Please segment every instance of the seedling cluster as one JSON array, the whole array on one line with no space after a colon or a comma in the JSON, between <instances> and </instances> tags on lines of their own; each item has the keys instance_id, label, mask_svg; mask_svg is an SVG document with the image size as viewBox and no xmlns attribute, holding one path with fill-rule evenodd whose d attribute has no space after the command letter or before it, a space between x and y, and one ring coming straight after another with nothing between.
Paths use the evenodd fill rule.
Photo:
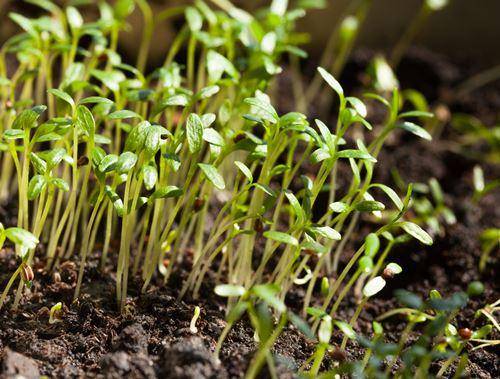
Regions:
<instances>
[{"instance_id":1,"label":"seedling cluster","mask_svg":"<svg viewBox=\"0 0 500 379\"><path fill-rule=\"evenodd\" d=\"M374 340L361 339L352 329L365 304L396 275L404 275L404 268L388 260L393 247L413 238L428 246L433 242L430 235L405 215L412 202L412 185L405 186L403 198L391 188L372 179L379 154L391 133L406 132L428 141L432 136L416 123L433 116L424 110L414 110L411 94L400 91L388 63L380 57L373 62L374 91L357 98L347 94L331 72L341 70L369 2L358 9L357 17L346 18L340 28L342 58L329 70L318 67L319 89L324 88L336 109L337 119L332 125L298 112L280 114L272 104L273 78L283 71L279 64L285 54L292 63L306 55L299 47L304 37L294 31L295 22L305 14L306 5L317 6L316 2L299 2L303 7L288 7L288 1L280 0L252 15L223 0L213 0L214 8L201 0L154 15L146 1L119 0L113 4L98 2L99 19L86 21L76 7L60 8L48 0L27 0L43 9L47 14L35 19L9 14L24 32L8 40L0 50L0 123L2 172L0 198L17 203L17 225L0 229L0 246L9 239L19 258L19 265L1 295L0 308L5 305L10 292L16 293L11 306L17 308L24 290L35 279L31 268L36 254L54 272L64 260L78 261L78 276L74 296L77 300L85 287L85 269L90 256L98 250L102 268L115 267L117 307L125 311L130 276L139 277L145 293L154 281L168 283L173 271L180 268L180 262L193 262L179 295L197 298L203 284L216 284L214 293L228 298L228 319L215 350L217 355L234 323L246 316L254 328L259 347L246 376L256 378L265 363L274 372L270 350L282 331L290 322L317 343L316 351L300 370L305 376L317 377L326 353L332 350L340 357L349 339L363 344L367 350L360 367L374 373L387 355L408 360L407 368L427 369L436 352L427 338L423 343L424 354L403 353L405 338L418 320L430 321L431 335L451 338L439 350L456 352L446 361L452 364L465 346L456 333L444 334L463 298L446 301L435 298L425 302L408 293L399 296L408 307L397 311L412 316L399 345L382 343L382 326L374 323ZM172 17L184 17L185 22L169 48L163 65L146 74L145 67L155 25ZM135 5L141 10L146 25L136 67L125 63L117 52L118 37ZM442 214L450 221L453 214L446 206L436 180L429 182L435 205L420 200L419 219L439 232L436 218ZM350 321L339 320L336 312L352 289L360 302ZM305 286L303 308L292 311L285 306L285 296L294 286ZM379 104L387 112L384 123L372 126L367 119L369 102ZM338 328L345 337L340 347L331 345L332 329ZM63 318L59 302L50 311L51 324ZM347 186L339 186L339 172L343 166L350 171ZM196 333L201 310L196 306L189 330ZM346 265L339 263L348 245L356 248ZM371 232L359 238L361 221L368 223ZM488 333L473 331L469 341L481 340ZM215 270L215 279L207 280L209 271ZM307 95L296 103L307 106ZM17 291L10 291L19 278ZM118 239L118 249L111 246Z\"/></svg>"}]
</instances>

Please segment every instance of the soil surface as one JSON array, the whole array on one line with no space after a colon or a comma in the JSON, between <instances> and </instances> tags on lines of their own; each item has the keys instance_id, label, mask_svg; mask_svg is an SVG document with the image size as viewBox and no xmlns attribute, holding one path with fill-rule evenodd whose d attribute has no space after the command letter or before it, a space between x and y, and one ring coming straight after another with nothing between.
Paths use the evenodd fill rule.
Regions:
<instances>
[{"instance_id":1,"label":"soil surface","mask_svg":"<svg viewBox=\"0 0 500 379\"><path fill-rule=\"evenodd\" d=\"M35 264L36 279L30 292L23 298L20 310L14 313L6 306L0 313L0 377L11 377L20 374L30 378L42 375L61 378L83 377L130 378L232 378L242 377L256 349L252 330L246 320L238 323L229 334L218 362L212 354L217 339L225 324L225 303L212 293L210 284L206 285L199 300L185 299L179 302L176 296L191 262L186 261L168 287L154 286L145 295L139 296L140 283L131 283L129 292L130 298L125 315L117 314L114 300L115 291L113 274L103 274L97 269L98 250L87 267L81 299L71 303L77 275L75 265L70 262L64 263L55 276L43 271L43 261ZM458 316L458 326L474 329L484 324L484 319L474 319L474 311L500 298L498 259L480 275L477 267L482 250L477 236L487 227L500 226L500 195L498 191L490 193L477 204L472 203L472 169L478 161L467 158L451 145L457 135L447 125L440 140L431 143L421 142L406 135L397 135L382 152L377 170L377 181L394 185L390 172L395 167L405 181L427 182L430 177L438 178L446 195L446 201L457 217L457 224L445 226L443 236L436 236L434 245L426 248L416 243L409 243L393 252L391 259L405 268L405 275L395 278L362 312L356 327L359 332L369 334L371 321L378 315L397 306L392 294L394 289L404 288L424 296L432 289L437 289L445 296L464 289L471 280L481 280L486 288L483 295L472 300ZM452 112L466 112L475 115L488 125L498 120L500 105L500 86L490 85L467 96L456 97L455 86L473 72L469 65L454 65L443 57L421 50L413 50L407 59L402 62L399 75L403 88L414 88L423 92L431 104L443 104ZM277 370L280 378L294 377L294 373L312 353L314 345L292 327L287 327L274 347ZM470 352L468 370L470 377L500 378L499 349L488 348ZM346 86L346 93L356 93L366 79L363 72L372 53L360 50L349 63L341 80ZM0 255L0 283L2 290L17 264L12 251L7 247ZM405 324L405 320L394 318L384 322L388 340L396 340ZM343 302L339 315L342 319L351 317L357 305L353 295ZM60 322L49 324L49 308L60 300L64 305ZM288 294L287 303L291 308L300 306L304 291L299 289ZM481 163L488 181L500 177L500 167ZM189 326L196 304L201 308L197 334L191 333ZM361 350L353 344L347 346L347 359L360 357ZM5 205L0 211L0 217L4 220L16 212ZM346 262L354 251L348 247L341 261ZM498 332L493 332L490 338L499 339ZM336 342L340 342L341 335L335 335ZM332 363L328 357L325 367ZM262 377L269 376L264 370Z\"/></svg>"}]
</instances>

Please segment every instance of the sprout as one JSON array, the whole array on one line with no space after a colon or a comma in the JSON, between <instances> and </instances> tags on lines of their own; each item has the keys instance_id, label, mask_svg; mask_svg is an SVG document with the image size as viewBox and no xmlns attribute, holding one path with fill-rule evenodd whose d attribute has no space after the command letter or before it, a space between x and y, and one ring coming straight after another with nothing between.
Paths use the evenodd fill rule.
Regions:
<instances>
[{"instance_id":1,"label":"sprout","mask_svg":"<svg viewBox=\"0 0 500 379\"><path fill-rule=\"evenodd\" d=\"M196 327L196 323L200 315L200 307L198 306L196 306L194 310L194 314L191 320L189 329L192 334L196 334L198 332L198 328Z\"/></svg>"},{"instance_id":2,"label":"sprout","mask_svg":"<svg viewBox=\"0 0 500 379\"><path fill-rule=\"evenodd\" d=\"M270 376L277 376L270 352L284 328L291 324L311 341L317 339L313 354L298 375L320 378L323 365L325 354L343 362L348 339L367 348L361 365L376 376L385 377L379 367L390 356L403 362L394 374L410 378L406 368L430 364L425 338L403 352L404 345L383 342L383 327L375 322L373 341L356 334L353 327L366 304L403 268L388 260L393 248L413 238L430 246L442 220L451 225L456 219L437 180L419 186L399 185L406 195L373 180L386 141L394 130L408 132L410 137L432 140L429 130L417 124L431 117L425 99L400 90L393 69L381 55L372 64L373 87L380 92L352 97L338 80L370 7L370 1L357 1L341 19L310 88L302 88L302 80L291 80L299 111L314 103L319 115L323 107L338 117L324 122L296 111L281 114L270 89L285 57L291 68L300 66L302 34L296 34L295 25L306 9L325 6L325 0L275 1L252 16L225 0L213 0L217 10L203 0L155 14L146 0L120 0L111 5L99 1L100 19L86 19L75 4L62 8L45 1L30 1L49 13L36 20L15 13L10 16L23 33L7 42L5 53L17 61L0 76L1 120L2 199L16 199L17 225L5 228L0 224L0 248L5 242L14 244L19 263L2 294L0 307L6 302L11 286L20 281L11 306L18 308L25 287L34 281L33 262L46 262L45 270L59 283L62 261L79 262L74 298L80 297L88 259L99 249L103 276L112 266L116 283L116 303L121 313L127 312L129 278L143 282L141 292L146 293L151 282L168 284L180 266L189 268L179 297L198 298L215 268L215 294L227 299L227 322L216 345L216 356L233 325L242 318L252 329L259 348L250 362L246 378L259 377L263 365L268 363ZM457 353L464 345L451 326L453 314L466 305L465 293L445 299L433 292L427 300L400 290L395 297L405 305L384 315L403 314L410 319L408 333L418 321L436 348L432 355L450 349ZM156 23L179 14L184 24L173 40L161 67L145 73ZM125 64L117 49L117 40L136 4L142 14L144 25L136 66ZM312 316L312 327L286 306L291 289L304 285L303 316ZM479 267L485 268L490 254L498 244L498 232L485 230L481 239L485 252ZM352 293L363 296L350 320L340 320L342 303ZM476 167L473 174L477 201L493 187ZM367 118L372 108L366 99L376 101L384 115L374 128ZM50 324L61 321L63 303L56 303L50 311ZM196 334L201 309L196 305L189 330ZM426 12L443 8L445 1L425 1ZM330 345L335 328L344 337L341 346ZM473 297L484 290L472 282L467 292ZM487 334L484 328L474 331L469 343ZM491 320L495 307L479 313ZM5 54L0 54L0 68L5 68ZM444 347L438 342L440 334L446 337Z\"/></svg>"},{"instance_id":3,"label":"sprout","mask_svg":"<svg viewBox=\"0 0 500 379\"><path fill-rule=\"evenodd\" d=\"M57 303L51 307L49 317L49 324L53 324L63 321L61 320L62 312L62 304L63 303L59 302Z\"/></svg>"}]
</instances>

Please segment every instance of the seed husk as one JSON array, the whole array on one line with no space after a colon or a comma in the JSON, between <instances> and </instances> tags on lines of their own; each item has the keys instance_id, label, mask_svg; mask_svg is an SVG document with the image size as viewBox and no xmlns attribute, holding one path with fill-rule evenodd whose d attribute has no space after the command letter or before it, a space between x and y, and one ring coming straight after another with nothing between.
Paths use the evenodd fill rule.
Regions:
<instances>
[{"instance_id":1,"label":"seed husk","mask_svg":"<svg viewBox=\"0 0 500 379\"><path fill-rule=\"evenodd\" d=\"M23 264L21 272L21 275L24 282L28 283L34 280L34 273L32 269L29 265Z\"/></svg>"},{"instance_id":2,"label":"seed husk","mask_svg":"<svg viewBox=\"0 0 500 379\"><path fill-rule=\"evenodd\" d=\"M462 328L458 330L458 333L461 338L467 340L471 338L472 336L472 331L468 328Z\"/></svg>"},{"instance_id":3,"label":"seed husk","mask_svg":"<svg viewBox=\"0 0 500 379\"><path fill-rule=\"evenodd\" d=\"M335 348L330 352L330 356L336 361L342 362L346 360L347 359L347 355L345 351L339 348Z\"/></svg>"},{"instance_id":4,"label":"seed husk","mask_svg":"<svg viewBox=\"0 0 500 379\"><path fill-rule=\"evenodd\" d=\"M85 155L78 158L77 163L77 167L79 167L86 166L89 162L89 158Z\"/></svg>"},{"instance_id":5,"label":"seed husk","mask_svg":"<svg viewBox=\"0 0 500 379\"><path fill-rule=\"evenodd\" d=\"M259 219L258 218L255 222L254 226L254 230L258 233L262 233L264 230L264 226L261 220Z\"/></svg>"},{"instance_id":6,"label":"seed husk","mask_svg":"<svg viewBox=\"0 0 500 379\"><path fill-rule=\"evenodd\" d=\"M203 207L205 204L205 200L201 198L196 198L194 202L194 203L193 207L195 212L199 212Z\"/></svg>"},{"instance_id":7,"label":"seed husk","mask_svg":"<svg viewBox=\"0 0 500 379\"><path fill-rule=\"evenodd\" d=\"M386 267L383 271L382 276L384 279L388 280L393 278L395 274L391 269Z\"/></svg>"}]
</instances>

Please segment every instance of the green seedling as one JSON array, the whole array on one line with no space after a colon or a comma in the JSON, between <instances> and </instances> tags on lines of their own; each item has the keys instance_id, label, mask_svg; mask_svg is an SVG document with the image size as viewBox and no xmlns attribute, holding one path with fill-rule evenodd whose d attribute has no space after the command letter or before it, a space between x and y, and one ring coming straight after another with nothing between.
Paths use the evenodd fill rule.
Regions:
<instances>
[{"instance_id":1,"label":"green seedling","mask_svg":"<svg viewBox=\"0 0 500 379\"><path fill-rule=\"evenodd\" d=\"M475 117L470 115L457 113L452 115L451 122L452 129L459 133L458 143L452 148L467 157L494 164L500 162L500 127L497 125L486 125Z\"/></svg>"},{"instance_id":2,"label":"green seedling","mask_svg":"<svg viewBox=\"0 0 500 379\"><path fill-rule=\"evenodd\" d=\"M194 312L193 318L191 320L189 329L192 334L196 334L198 332L198 328L196 327L196 323L200 315L201 310L199 306L196 306Z\"/></svg>"},{"instance_id":3,"label":"green seedling","mask_svg":"<svg viewBox=\"0 0 500 379\"><path fill-rule=\"evenodd\" d=\"M17 276L21 276L13 307L17 308L25 285L30 285L34 277L30 269L39 240L45 247L46 271L56 271L62 259L79 261L74 298L79 298L85 289L88 258L99 253L102 272L115 271L117 308L125 313L130 279L133 275L146 293L152 283L168 285L174 271L192 263L179 295L197 298L213 272L217 285L214 292L228 299L227 323L215 347L218 356L234 323L250 321L258 347L245 376L255 379L266 364L272 377L277 376L271 349L285 327L296 328L318 346L300 373L310 377L320 376L326 353L341 359L348 340L362 340L352 329L367 302L384 291L387 282L405 270L388 259L394 247L412 238L427 246L433 239L418 223L447 209L437 182L428 183L435 200L430 214L422 215L422 220L408 220L407 211L420 197L411 185L404 185L397 191L373 179L382 148L392 133L406 133L415 138L432 139L424 125L431 115L408 91L401 91L389 64L380 56L373 61L373 92L351 97L336 79L351 51L371 1L357 1L334 33L335 57L317 71L318 90L296 88L296 94L317 93L323 84L325 97L335 99L336 118L310 120L303 112L282 113L273 100L275 78L282 72L280 63L285 55L298 67L305 35L296 32L296 22L305 15L304 9L323 5L321 1L292 2L276 0L251 15L226 0L196 1L153 13L146 0L93 3L96 19L82 18L77 2L63 9L49 1L35 2L45 14L32 20L17 14L10 15L23 31L0 47L0 104L0 155L2 170L0 197L18 204L17 226L0 230L0 242L11 241L22 261L0 298L0 308ZM384 343L382 326L375 323L376 335L361 366L374 373L387 356L399 356L415 323L422 318L431 323L438 311L416 306L407 311L413 318L399 345ZM118 52L118 39L136 5L145 22L136 67L124 63ZM177 17L183 21L161 65L145 73L155 26ZM303 316L311 316L312 328L285 306L286 296L294 286L304 286ZM340 320L337 312L351 289L360 302L350 321ZM377 102L386 114L376 127L371 125L368 102ZM333 347L330 337L335 327L345 335L340 347ZM196 306L189 330L195 334L201 310ZM60 318L61 302L51 308L51 324ZM345 265L340 259L351 245L357 248ZM407 367L429 369L427 360ZM350 173L339 179L345 165ZM297 97L299 105L311 100ZM12 69L5 69L10 61L16 62Z\"/></svg>"},{"instance_id":4,"label":"green seedling","mask_svg":"<svg viewBox=\"0 0 500 379\"><path fill-rule=\"evenodd\" d=\"M482 253L480 258L479 267L481 272L485 270L489 263L489 259L492 252L497 251L500 246L500 229L496 228L491 228L483 231L480 236L480 240L482 248Z\"/></svg>"},{"instance_id":5,"label":"green seedling","mask_svg":"<svg viewBox=\"0 0 500 379\"><path fill-rule=\"evenodd\" d=\"M445 195L439 183L435 178L431 178L427 184L423 183L415 183L413 188L418 195L413 198L412 210L415 212L415 216L412 220L418 224L425 224L429 230L431 235L443 236L445 231L443 224L452 225L456 223L456 217L452 210L446 204L445 199ZM393 168L392 173L395 180L401 186L405 185L397 171Z\"/></svg>"},{"instance_id":6,"label":"green seedling","mask_svg":"<svg viewBox=\"0 0 500 379\"><path fill-rule=\"evenodd\" d=\"M409 47L419 32L424 26L429 18L432 14L445 8L450 1L448 0L424 0L419 11L399 39L392 51L391 56L391 66L395 68L397 67Z\"/></svg>"},{"instance_id":7,"label":"green seedling","mask_svg":"<svg viewBox=\"0 0 500 379\"><path fill-rule=\"evenodd\" d=\"M53 324L57 323L62 322L61 318L62 314L62 304L63 303L59 302L57 303L51 307L49 317L49 324Z\"/></svg>"},{"instance_id":8,"label":"green seedling","mask_svg":"<svg viewBox=\"0 0 500 379\"><path fill-rule=\"evenodd\" d=\"M234 324L246 314L249 318L255 333L256 339L259 344L259 348L253 358L245 377L251 379L256 378L263 364L267 362L270 372L275 374L276 372L270 350L288 322L292 323L296 327L307 336L311 338L314 337L307 324L299 317L287 309L283 301L278 297L279 293L279 287L273 284L257 285L249 290L245 290L243 286L227 284L215 286L215 293L220 296L232 298L239 298L238 302L234 304L227 317L227 323L219 338L215 351L216 356L218 356L222 347L224 341ZM272 312L274 311L277 321L275 325Z\"/></svg>"},{"instance_id":9,"label":"green seedling","mask_svg":"<svg viewBox=\"0 0 500 379\"><path fill-rule=\"evenodd\" d=\"M7 283L0 298L0 309L2 308L6 300L8 294L18 275L21 276L21 282L30 286L34 278L33 270L31 268L28 261L29 259L29 252L35 249L39 242L38 238L31 233L23 229L17 227L13 227L5 229L3 225L0 222L0 252L3 251L3 247L6 240L10 241L16 248L17 255L21 258L21 263Z\"/></svg>"},{"instance_id":10,"label":"green seedling","mask_svg":"<svg viewBox=\"0 0 500 379\"><path fill-rule=\"evenodd\" d=\"M330 352L332 356L340 360L345 359L345 353L343 353L341 349L330 344L333 330L335 326L344 334L346 338L352 339L356 339L356 334L350 325L342 321L332 319L329 315L318 309L314 308L309 308L308 313L319 321L319 326L317 334L318 343L314 353L305 363L306 366L311 361L311 367L307 370L302 371L304 376L313 378L317 377L326 353Z\"/></svg>"},{"instance_id":11,"label":"green seedling","mask_svg":"<svg viewBox=\"0 0 500 379\"><path fill-rule=\"evenodd\" d=\"M487 183L484 177L484 173L482 169L478 164L473 169L473 182L474 190L473 199L476 203L479 201L490 192L494 190L495 188L500 187L500 178Z\"/></svg>"}]
</instances>

